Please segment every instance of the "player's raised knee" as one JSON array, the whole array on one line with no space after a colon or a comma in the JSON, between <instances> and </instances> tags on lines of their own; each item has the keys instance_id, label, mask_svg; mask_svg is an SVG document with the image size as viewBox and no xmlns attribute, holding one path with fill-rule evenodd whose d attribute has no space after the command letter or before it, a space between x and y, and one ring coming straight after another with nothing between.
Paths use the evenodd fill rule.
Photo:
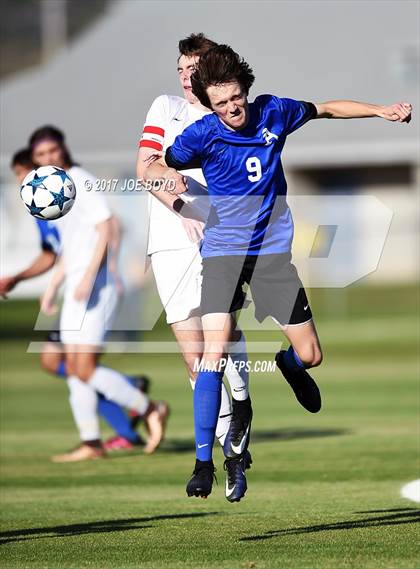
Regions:
<instances>
[{"instance_id":1,"label":"player's raised knee","mask_svg":"<svg viewBox=\"0 0 420 569\"><path fill-rule=\"evenodd\" d=\"M322 361L322 352L317 346L313 345L309 345L304 347L299 350L296 350L298 356L304 365L308 368L315 367L320 365Z\"/></svg>"},{"instance_id":2,"label":"player's raised knee","mask_svg":"<svg viewBox=\"0 0 420 569\"><path fill-rule=\"evenodd\" d=\"M321 351L322 350L316 349L314 353L314 358L313 356L311 367L315 367L319 366L322 362L323 358L323 355Z\"/></svg>"}]
</instances>

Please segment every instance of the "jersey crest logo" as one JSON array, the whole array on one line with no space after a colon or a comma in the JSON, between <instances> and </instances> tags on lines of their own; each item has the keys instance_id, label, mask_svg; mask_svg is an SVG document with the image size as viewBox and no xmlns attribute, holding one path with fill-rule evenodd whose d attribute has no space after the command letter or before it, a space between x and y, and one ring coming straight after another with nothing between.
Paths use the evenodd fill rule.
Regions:
<instances>
[{"instance_id":1,"label":"jersey crest logo","mask_svg":"<svg viewBox=\"0 0 420 569\"><path fill-rule=\"evenodd\" d=\"M273 139L278 140L278 135L275 134L270 132L267 128L264 128L262 131L262 135L266 142L266 145L269 145Z\"/></svg>"}]
</instances>

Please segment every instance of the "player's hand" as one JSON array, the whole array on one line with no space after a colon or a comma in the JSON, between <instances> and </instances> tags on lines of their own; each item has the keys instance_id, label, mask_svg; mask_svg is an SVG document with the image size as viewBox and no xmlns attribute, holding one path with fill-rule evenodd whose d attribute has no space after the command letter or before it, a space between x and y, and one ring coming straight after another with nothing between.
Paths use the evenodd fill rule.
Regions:
<instances>
[{"instance_id":1,"label":"player's hand","mask_svg":"<svg viewBox=\"0 0 420 569\"><path fill-rule=\"evenodd\" d=\"M171 168L165 173L163 177L166 183L164 184L163 189L169 193L173 195L178 195L183 193L187 191L186 178L174 169Z\"/></svg>"},{"instance_id":2,"label":"player's hand","mask_svg":"<svg viewBox=\"0 0 420 569\"><path fill-rule=\"evenodd\" d=\"M84 276L76 288L74 292L74 299L79 302L88 300L90 296L92 290L93 284L92 280L88 277Z\"/></svg>"},{"instance_id":3,"label":"player's hand","mask_svg":"<svg viewBox=\"0 0 420 569\"><path fill-rule=\"evenodd\" d=\"M200 221L193 219L186 218L182 218L182 223L190 241L196 243L202 240L204 236L203 231L204 227L204 223Z\"/></svg>"},{"instance_id":4,"label":"player's hand","mask_svg":"<svg viewBox=\"0 0 420 569\"><path fill-rule=\"evenodd\" d=\"M6 277L0 278L0 296L6 299L7 297L7 293L11 291L16 286L17 282L16 278L12 276L10 277Z\"/></svg>"},{"instance_id":5,"label":"player's hand","mask_svg":"<svg viewBox=\"0 0 420 569\"><path fill-rule=\"evenodd\" d=\"M41 306L41 311L48 316L52 316L58 312L58 306L56 303L56 298L57 290L52 288L48 288L43 295L40 302Z\"/></svg>"},{"instance_id":6,"label":"player's hand","mask_svg":"<svg viewBox=\"0 0 420 569\"><path fill-rule=\"evenodd\" d=\"M387 107L383 107L380 116L385 119L394 122L404 122L409 123L411 120L412 105L406 102L402 102L400 103L396 103Z\"/></svg>"}]
</instances>

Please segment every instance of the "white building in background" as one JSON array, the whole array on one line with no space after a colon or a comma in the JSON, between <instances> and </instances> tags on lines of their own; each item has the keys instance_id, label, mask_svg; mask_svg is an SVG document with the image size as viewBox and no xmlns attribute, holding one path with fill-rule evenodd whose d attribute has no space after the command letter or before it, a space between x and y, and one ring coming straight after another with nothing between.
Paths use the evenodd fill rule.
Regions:
<instances>
[{"instance_id":1,"label":"white building in background","mask_svg":"<svg viewBox=\"0 0 420 569\"><path fill-rule=\"evenodd\" d=\"M417 107L419 99L419 3L411 0L404 1L404 9L396 9L393 2L303 1L224 2L223 18L213 2L118 0L86 33L42 66L13 75L2 85L0 114L2 231L1 274L11 272L34 255L37 245L36 229L21 205L8 168L11 153L24 145L31 131L43 124L55 124L64 130L75 158L98 176L113 178L133 177L138 136L147 110L152 100L161 93L179 93L176 69L177 44L180 38L201 30L216 41L230 44L252 65L257 79L250 98L264 92L313 101L346 98L382 103L409 100ZM315 121L290 137L284 153L290 194L373 194L395 213L378 270L369 280L412 280L417 278L418 254L419 121L416 108L410 125L393 124L377 119L357 121ZM114 206L132 228L133 209L138 208L137 240L142 241L147 233L147 222L142 201L132 197L113 198ZM33 284L20 287L21 294L34 294L42 288L42 279L36 288ZM358 236L370 233L369 218L357 227Z\"/></svg>"}]
</instances>

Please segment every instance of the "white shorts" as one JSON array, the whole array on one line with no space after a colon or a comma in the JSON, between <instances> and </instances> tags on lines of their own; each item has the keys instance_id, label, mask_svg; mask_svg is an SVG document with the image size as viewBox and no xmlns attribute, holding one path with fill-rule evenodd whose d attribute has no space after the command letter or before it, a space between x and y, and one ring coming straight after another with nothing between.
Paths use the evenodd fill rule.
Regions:
<instances>
[{"instance_id":1,"label":"white shorts","mask_svg":"<svg viewBox=\"0 0 420 569\"><path fill-rule=\"evenodd\" d=\"M83 275L73 275L67 280L60 320L60 328L61 342L65 344L103 346L107 332L111 328L118 302L118 296L115 285L110 274L107 278L107 269L100 269L88 301L76 301L73 294Z\"/></svg>"},{"instance_id":2,"label":"white shorts","mask_svg":"<svg viewBox=\"0 0 420 569\"><path fill-rule=\"evenodd\" d=\"M171 324L183 321L192 316L200 315L201 289L202 277L201 273L202 267L202 260L199 248L196 246L185 249L159 251L151 254L152 267L159 295L166 314L167 323Z\"/></svg>"}]
</instances>

